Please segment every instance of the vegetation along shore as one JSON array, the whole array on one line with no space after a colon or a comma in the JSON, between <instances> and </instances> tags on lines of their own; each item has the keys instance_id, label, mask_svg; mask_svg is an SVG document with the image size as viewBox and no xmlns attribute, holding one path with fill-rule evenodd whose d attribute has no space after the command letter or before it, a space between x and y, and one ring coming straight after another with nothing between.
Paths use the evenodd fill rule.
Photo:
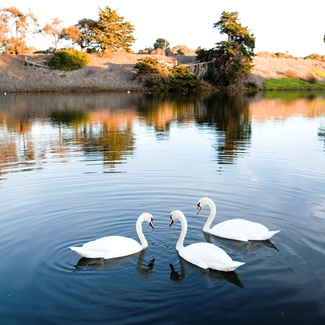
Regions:
<instances>
[{"instance_id":1,"label":"vegetation along shore","mask_svg":"<svg viewBox=\"0 0 325 325\"><path fill-rule=\"evenodd\" d=\"M14 7L0 9L0 15L4 22L0 28L0 93L19 92L65 92L98 91L177 91L185 92L196 91L252 91L281 89L282 90L325 90L325 55L312 54L304 58L297 58L285 53L254 53L255 38L248 28L241 25L237 12L222 12L220 19L214 26L225 37L224 41L218 42L214 48L206 49L198 47L195 51L179 45L172 48L166 39L158 38L152 46L133 54L130 47L135 40L133 36L134 26L115 11L107 7L99 9L99 20L82 19L75 25L64 29L59 19L55 19L39 31L52 37L55 47L47 51L28 48L26 44L27 30L32 26L37 27L37 21L31 13L24 14ZM70 41L71 46L63 49L57 48L60 40ZM17 33L11 33L14 26Z\"/></svg>"},{"instance_id":2,"label":"vegetation along shore","mask_svg":"<svg viewBox=\"0 0 325 325\"><path fill-rule=\"evenodd\" d=\"M135 69L138 60L148 56L143 54L113 54L108 57L103 57L96 54L89 54L90 60L89 64L77 70L72 71L52 70L46 67L41 67L25 63L25 57L31 62L44 64L50 60L53 54L33 54L31 55L0 55L0 89L1 93L20 92L43 92L98 91L144 91L148 90L139 79L134 79ZM238 82L235 89L243 89L245 82L251 82L256 84L260 90L277 89L292 89L295 79L297 84L294 89L307 89L317 85L316 81L325 86L325 61L320 59L307 59L288 57L280 57L267 53L260 53L253 58L253 67L247 76ZM176 60L186 65L195 61L195 56L180 56L170 57L158 55L150 55L158 60L172 64ZM291 85L283 84L286 80L291 81ZM271 81L276 82L273 88Z\"/></svg>"}]
</instances>

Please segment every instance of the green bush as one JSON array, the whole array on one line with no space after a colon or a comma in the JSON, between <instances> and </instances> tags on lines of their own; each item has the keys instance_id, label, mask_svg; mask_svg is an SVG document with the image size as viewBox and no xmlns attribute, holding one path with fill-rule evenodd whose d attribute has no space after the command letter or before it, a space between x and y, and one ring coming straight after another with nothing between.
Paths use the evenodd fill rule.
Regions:
<instances>
[{"instance_id":1,"label":"green bush","mask_svg":"<svg viewBox=\"0 0 325 325\"><path fill-rule=\"evenodd\" d=\"M249 90L258 90L258 85L254 82L245 82L244 84L245 88L247 88Z\"/></svg>"},{"instance_id":2,"label":"green bush","mask_svg":"<svg viewBox=\"0 0 325 325\"><path fill-rule=\"evenodd\" d=\"M72 48L71 49L63 50L55 52L53 56L49 62L48 65L52 70L64 70L66 71L77 70L87 65L90 61L88 56L86 52L81 52Z\"/></svg>"},{"instance_id":3,"label":"green bush","mask_svg":"<svg viewBox=\"0 0 325 325\"><path fill-rule=\"evenodd\" d=\"M185 67L179 66L170 67L168 64L159 62L157 59L151 57L147 57L139 60L135 66L138 70L136 76L137 77L144 81L145 86L154 90L161 91L189 91L194 89L200 86L201 82L194 73L189 72Z\"/></svg>"},{"instance_id":4,"label":"green bush","mask_svg":"<svg viewBox=\"0 0 325 325\"><path fill-rule=\"evenodd\" d=\"M136 69L138 69L137 74L137 76L154 74L165 75L167 74L167 70L166 65L161 64L156 58L148 57L144 57L146 58L139 59L135 66Z\"/></svg>"}]
</instances>

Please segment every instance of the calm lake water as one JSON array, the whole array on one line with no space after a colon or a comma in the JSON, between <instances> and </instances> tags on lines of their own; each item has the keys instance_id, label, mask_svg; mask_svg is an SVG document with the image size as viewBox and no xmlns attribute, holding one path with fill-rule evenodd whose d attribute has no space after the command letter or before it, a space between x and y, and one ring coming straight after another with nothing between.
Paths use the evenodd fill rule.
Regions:
<instances>
[{"instance_id":1,"label":"calm lake water","mask_svg":"<svg viewBox=\"0 0 325 325\"><path fill-rule=\"evenodd\" d=\"M37 94L0 94L0 315L2 324L212 324L325 324L325 94L281 93L272 92L267 94L222 96L209 94L183 95L157 95L137 93ZM176 209L181 209L189 221L185 245L206 240L224 249L233 259L247 263L234 272L226 273L214 271L206 272L179 259L175 247L181 229L179 221L169 228L169 214ZM155 230L143 223L143 230L149 245L145 251L127 258L110 261L84 259L68 248L102 237L117 234L137 239L134 222L143 211L154 215ZM269 241L245 243L207 236L201 231L209 213L207 206L196 216L196 203L202 196L209 196L216 204L218 214L213 224L236 217L262 223L271 230L282 230Z\"/></svg>"}]
</instances>

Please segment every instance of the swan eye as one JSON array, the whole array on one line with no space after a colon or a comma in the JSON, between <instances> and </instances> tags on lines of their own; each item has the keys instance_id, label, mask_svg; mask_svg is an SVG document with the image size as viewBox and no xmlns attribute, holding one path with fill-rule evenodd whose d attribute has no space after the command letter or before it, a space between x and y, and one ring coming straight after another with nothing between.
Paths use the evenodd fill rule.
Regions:
<instances>
[{"instance_id":1,"label":"swan eye","mask_svg":"<svg viewBox=\"0 0 325 325\"><path fill-rule=\"evenodd\" d=\"M202 207L200 205L200 201L197 205L197 207Z\"/></svg>"},{"instance_id":2,"label":"swan eye","mask_svg":"<svg viewBox=\"0 0 325 325\"><path fill-rule=\"evenodd\" d=\"M152 222L154 220L152 216L151 219Z\"/></svg>"}]
</instances>

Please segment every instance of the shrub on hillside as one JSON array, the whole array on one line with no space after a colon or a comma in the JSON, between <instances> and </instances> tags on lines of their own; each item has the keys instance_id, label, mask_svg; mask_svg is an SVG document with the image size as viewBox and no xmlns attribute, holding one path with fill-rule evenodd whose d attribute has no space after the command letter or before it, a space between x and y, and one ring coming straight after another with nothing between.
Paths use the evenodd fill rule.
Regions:
<instances>
[{"instance_id":1,"label":"shrub on hillside","mask_svg":"<svg viewBox=\"0 0 325 325\"><path fill-rule=\"evenodd\" d=\"M90 61L88 56L87 53L76 50L71 48L71 49L64 50L55 52L52 57L48 64L49 68L53 70L63 70L68 71L73 70L77 70L87 65Z\"/></svg>"},{"instance_id":2,"label":"shrub on hillside","mask_svg":"<svg viewBox=\"0 0 325 325\"><path fill-rule=\"evenodd\" d=\"M318 80L317 79L315 75L311 72L309 73L305 76L306 77L301 79L304 80L310 83L315 84L316 84Z\"/></svg>"},{"instance_id":3,"label":"shrub on hillside","mask_svg":"<svg viewBox=\"0 0 325 325\"><path fill-rule=\"evenodd\" d=\"M283 76L288 78L297 79L298 77L298 73L296 71L288 69L289 70L284 71Z\"/></svg>"},{"instance_id":4,"label":"shrub on hillside","mask_svg":"<svg viewBox=\"0 0 325 325\"><path fill-rule=\"evenodd\" d=\"M146 58L139 59L135 66L135 67L138 71L137 72L137 76L154 74L165 75L167 74L167 68L166 64L163 64L156 59L157 58L149 57L144 57Z\"/></svg>"},{"instance_id":5,"label":"shrub on hillside","mask_svg":"<svg viewBox=\"0 0 325 325\"><path fill-rule=\"evenodd\" d=\"M322 61L325 62L325 55L321 55L313 53L314 54L311 54L305 57L305 59L309 59Z\"/></svg>"},{"instance_id":6,"label":"shrub on hillside","mask_svg":"<svg viewBox=\"0 0 325 325\"><path fill-rule=\"evenodd\" d=\"M146 57L139 60L135 67L138 70L135 76L144 82L145 86L158 91L189 91L199 87L201 85L201 81L197 79L197 76L193 73L188 71L185 67L181 66L172 66L165 62L160 62L155 58L150 57Z\"/></svg>"}]
</instances>

